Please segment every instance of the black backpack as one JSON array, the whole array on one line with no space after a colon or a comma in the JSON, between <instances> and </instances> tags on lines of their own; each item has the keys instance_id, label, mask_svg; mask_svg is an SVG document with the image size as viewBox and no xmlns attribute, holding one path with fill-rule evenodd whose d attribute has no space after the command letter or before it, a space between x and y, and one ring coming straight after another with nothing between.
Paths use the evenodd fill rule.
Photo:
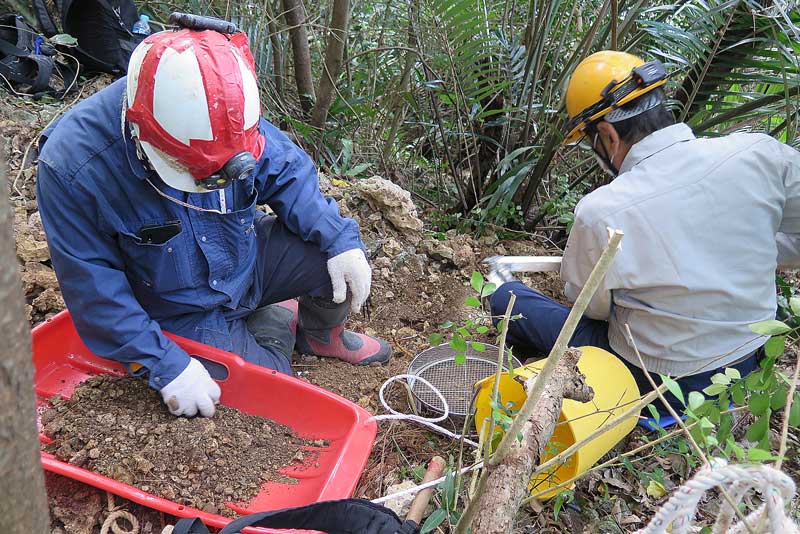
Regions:
<instances>
[{"instance_id":1,"label":"black backpack","mask_svg":"<svg viewBox=\"0 0 800 534\"><path fill-rule=\"evenodd\" d=\"M90 71L99 71L121 76L126 73L129 59L133 50L145 36L131 33L132 26L138 19L137 9L132 0L49 0L32 0L32 7L42 31L49 37L61 33L69 34L77 40L77 46L69 49L69 53L77 57L83 66ZM58 13L55 17L49 6L51 1Z\"/></svg>"},{"instance_id":2,"label":"black backpack","mask_svg":"<svg viewBox=\"0 0 800 534\"><path fill-rule=\"evenodd\" d=\"M62 61L56 53L56 49L19 15L11 14L0 15L0 81L15 93L37 96L47 95L61 99L70 90L74 89L78 71L78 64L70 64L68 60Z\"/></svg>"},{"instance_id":3,"label":"black backpack","mask_svg":"<svg viewBox=\"0 0 800 534\"><path fill-rule=\"evenodd\" d=\"M218 534L241 534L242 530L248 527L263 527L275 529L310 530L333 534L419 534L420 528L413 520L402 521L392 510L361 499L344 499L336 501L326 501L300 507L268 512L261 512L243 516L231 522L221 530ZM207 527L197 518L182 519L174 526L173 534L209 534Z\"/></svg>"}]
</instances>

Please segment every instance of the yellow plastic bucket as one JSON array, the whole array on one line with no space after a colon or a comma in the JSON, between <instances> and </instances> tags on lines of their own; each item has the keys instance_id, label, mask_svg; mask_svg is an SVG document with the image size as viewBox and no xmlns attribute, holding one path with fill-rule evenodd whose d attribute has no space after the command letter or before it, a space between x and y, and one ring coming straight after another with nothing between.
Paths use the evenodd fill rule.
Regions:
<instances>
[{"instance_id":1,"label":"yellow plastic bucket","mask_svg":"<svg viewBox=\"0 0 800 534\"><path fill-rule=\"evenodd\" d=\"M582 355L578 363L578 368L594 391L594 398L589 404L564 399L561 413L553 435L542 456L542 463L590 434L610 420L621 416L640 396L636 382L624 363L611 353L597 347L581 347ZM616 427L603 433L580 449L564 463L549 472L533 478L530 487L532 493L538 493L558 485L586 471L635 428L637 417L633 416ZM501 374L499 391L501 404L514 412L520 409L526 398L524 383L528 378L539 373L546 360L541 360L515 369L513 379L506 373ZM475 426L478 433L488 433L492 414L491 399L495 376L491 376L477 383ZM564 488L543 494L540 498L551 498ZM495 426L495 434L503 432L502 428Z\"/></svg>"}]
</instances>

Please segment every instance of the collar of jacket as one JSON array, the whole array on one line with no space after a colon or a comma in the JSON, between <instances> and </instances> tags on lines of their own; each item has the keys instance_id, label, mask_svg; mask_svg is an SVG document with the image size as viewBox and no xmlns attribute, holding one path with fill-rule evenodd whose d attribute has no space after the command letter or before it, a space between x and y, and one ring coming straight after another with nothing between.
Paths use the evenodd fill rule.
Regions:
<instances>
[{"instance_id":1,"label":"collar of jacket","mask_svg":"<svg viewBox=\"0 0 800 534\"><path fill-rule=\"evenodd\" d=\"M619 169L619 174L625 173L631 170L637 164L661 151L672 146L677 143L696 139L689 126L684 123L679 123L659 130L649 135L642 140L632 146Z\"/></svg>"}]
</instances>

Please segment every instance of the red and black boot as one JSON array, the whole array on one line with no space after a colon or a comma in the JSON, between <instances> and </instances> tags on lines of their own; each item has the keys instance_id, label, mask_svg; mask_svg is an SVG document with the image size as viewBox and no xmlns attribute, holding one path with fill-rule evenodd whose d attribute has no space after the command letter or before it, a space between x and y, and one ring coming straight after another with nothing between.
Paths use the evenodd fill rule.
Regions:
<instances>
[{"instance_id":1,"label":"red and black boot","mask_svg":"<svg viewBox=\"0 0 800 534\"><path fill-rule=\"evenodd\" d=\"M385 364L391 358L392 348L388 343L380 339L346 330L345 323L349 308L349 301L337 305L329 300L301 297L299 301L299 319L296 344L298 350L303 353L323 357L336 358L357 365L365 365L373 363Z\"/></svg>"}]
</instances>

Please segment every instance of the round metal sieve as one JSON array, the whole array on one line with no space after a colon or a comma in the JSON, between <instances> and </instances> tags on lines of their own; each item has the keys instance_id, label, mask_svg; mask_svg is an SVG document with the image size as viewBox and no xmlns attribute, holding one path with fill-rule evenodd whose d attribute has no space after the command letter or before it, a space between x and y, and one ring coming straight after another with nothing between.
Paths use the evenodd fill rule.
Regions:
<instances>
[{"instance_id":1,"label":"round metal sieve","mask_svg":"<svg viewBox=\"0 0 800 534\"><path fill-rule=\"evenodd\" d=\"M449 405L450 416L458 416L463 417L467 415L474 392L473 388L475 383L495 373L498 347L486 344L485 352L477 352L470 346L466 353L466 361L458 365L455 361L456 351L446 343L423 351L414 358L409 365L407 374L424 378L440 392ZM408 382L412 393L418 403L423 407L438 413L444 413L444 408L438 396L426 385L411 378ZM512 362L515 368L521 365L515 357ZM504 361L504 370L507 370L507 354Z\"/></svg>"}]
</instances>

